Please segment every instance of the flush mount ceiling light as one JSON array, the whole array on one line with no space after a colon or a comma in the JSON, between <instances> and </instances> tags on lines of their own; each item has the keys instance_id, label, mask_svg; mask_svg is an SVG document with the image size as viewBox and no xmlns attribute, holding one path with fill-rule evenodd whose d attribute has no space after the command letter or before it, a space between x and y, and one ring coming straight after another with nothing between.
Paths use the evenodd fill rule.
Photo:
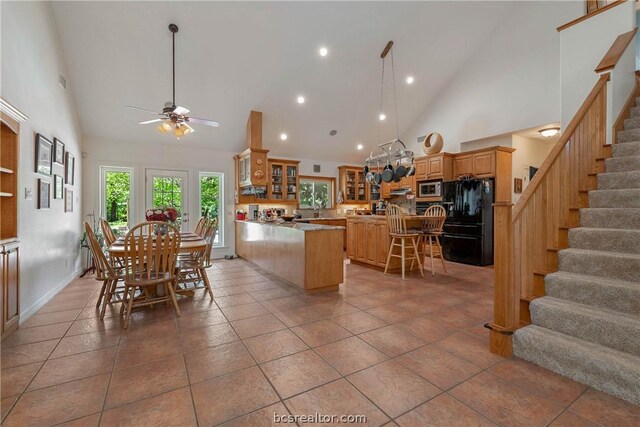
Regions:
<instances>
[{"instance_id":1,"label":"flush mount ceiling light","mask_svg":"<svg viewBox=\"0 0 640 427\"><path fill-rule=\"evenodd\" d=\"M298 96L297 99L297 103L302 104L306 101L305 100L304 96Z\"/></svg>"},{"instance_id":2,"label":"flush mount ceiling light","mask_svg":"<svg viewBox=\"0 0 640 427\"><path fill-rule=\"evenodd\" d=\"M410 85L414 82L414 77L410 76L409 75L406 79L406 83Z\"/></svg>"},{"instance_id":3,"label":"flush mount ceiling light","mask_svg":"<svg viewBox=\"0 0 640 427\"><path fill-rule=\"evenodd\" d=\"M280 139L284 141L287 140L288 136L286 133L281 133L280 138Z\"/></svg>"},{"instance_id":4,"label":"flush mount ceiling light","mask_svg":"<svg viewBox=\"0 0 640 427\"><path fill-rule=\"evenodd\" d=\"M178 31L178 26L174 24L170 24L168 28L172 34L172 58L173 94L172 101L166 103L160 114L150 110L131 106L124 107L150 113L161 117L145 121L138 123L142 125L161 122L157 129L162 133L167 133L171 131L177 139L195 131L188 123L194 123L214 127L218 127L219 123L215 121L205 119L201 119L187 116L189 109L176 105L175 100L175 36Z\"/></svg>"},{"instance_id":5,"label":"flush mount ceiling light","mask_svg":"<svg viewBox=\"0 0 640 427\"><path fill-rule=\"evenodd\" d=\"M542 136L547 137L552 137L558 134L560 130L560 127L554 126L555 127L550 127L538 130L538 131Z\"/></svg>"},{"instance_id":6,"label":"flush mount ceiling light","mask_svg":"<svg viewBox=\"0 0 640 427\"><path fill-rule=\"evenodd\" d=\"M364 148L363 144L358 144L357 146L357 150L362 150Z\"/></svg>"},{"instance_id":7,"label":"flush mount ceiling light","mask_svg":"<svg viewBox=\"0 0 640 427\"><path fill-rule=\"evenodd\" d=\"M323 57L326 57L328 54L328 49L325 47L321 47L319 50L319 55Z\"/></svg>"}]
</instances>

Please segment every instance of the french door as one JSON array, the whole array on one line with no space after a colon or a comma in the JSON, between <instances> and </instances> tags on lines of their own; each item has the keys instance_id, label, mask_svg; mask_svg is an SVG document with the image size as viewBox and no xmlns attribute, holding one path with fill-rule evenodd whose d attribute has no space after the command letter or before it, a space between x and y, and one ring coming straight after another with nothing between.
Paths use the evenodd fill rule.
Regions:
<instances>
[{"instance_id":1,"label":"french door","mask_svg":"<svg viewBox=\"0 0 640 427\"><path fill-rule=\"evenodd\" d=\"M183 232L189 229L189 202L188 198L189 194L188 175L188 171L157 169L146 169L145 173L146 191L145 211L149 209L163 207L172 207L178 211L179 215L176 223Z\"/></svg>"}]
</instances>

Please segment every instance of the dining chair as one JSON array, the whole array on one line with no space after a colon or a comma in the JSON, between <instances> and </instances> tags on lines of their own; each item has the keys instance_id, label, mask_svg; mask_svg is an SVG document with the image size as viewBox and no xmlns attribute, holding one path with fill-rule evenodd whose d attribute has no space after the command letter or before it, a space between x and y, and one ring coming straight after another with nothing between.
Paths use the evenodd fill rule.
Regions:
<instances>
[{"instance_id":1,"label":"dining chair","mask_svg":"<svg viewBox=\"0 0 640 427\"><path fill-rule=\"evenodd\" d=\"M446 219L446 211L444 207L440 205L432 205L424 212L423 228L420 240L420 244L423 260L428 248L431 261L431 269L432 275L435 275L434 262L434 256L440 258L444 272L447 272L441 244L439 239L442 234L442 230Z\"/></svg>"},{"instance_id":2,"label":"dining chair","mask_svg":"<svg viewBox=\"0 0 640 427\"><path fill-rule=\"evenodd\" d=\"M420 233L407 230L405 214L400 207L396 205L389 205L386 210L386 219L391 240L384 272L385 275L388 270L392 256L393 257L401 258L401 263L402 279L405 280L406 261L411 260L410 272L413 270L413 262L417 261L421 275L424 277L423 267L418 252L418 242ZM400 247L400 255L393 253L395 247ZM410 254L406 254L407 249L410 249Z\"/></svg>"},{"instance_id":3,"label":"dining chair","mask_svg":"<svg viewBox=\"0 0 640 427\"><path fill-rule=\"evenodd\" d=\"M135 226L126 234L124 241L124 253L125 267L124 284L125 288L123 304L121 310L125 315L124 329L127 329L132 309L164 302L171 303L177 315L181 316L175 293L175 288L177 284L176 263L181 240L180 232L176 226L162 222L152 221L142 223ZM161 225L166 229L165 234L157 233ZM142 291L138 298L134 298L136 289Z\"/></svg>"},{"instance_id":4,"label":"dining chair","mask_svg":"<svg viewBox=\"0 0 640 427\"><path fill-rule=\"evenodd\" d=\"M207 221L207 217L201 217L196 225L194 232L196 234L202 236L203 229Z\"/></svg>"},{"instance_id":5,"label":"dining chair","mask_svg":"<svg viewBox=\"0 0 640 427\"><path fill-rule=\"evenodd\" d=\"M124 280L122 269L112 265L107 258L91 226L85 220L84 226L88 239L90 248L96 269L96 280L101 281L102 283L98 300L96 304L96 308L102 307L100 311L100 320L104 318L106 307L111 301L112 297L123 292L121 287L118 292L118 282Z\"/></svg>"},{"instance_id":6,"label":"dining chair","mask_svg":"<svg viewBox=\"0 0 640 427\"><path fill-rule=\"evenodd\" d=\"M211 268L211 252L216 229L215 222L210 219L205 220L201 230L203 239L207 242L206 247L200 250L193 252L190 257L179 259L178 264L179 277L178 282L185 285L185 291L200 287L199 284L203 285L212 300L213 295L206 269ZM192 287L187 287L188 282L192 284Z\"/></svg>"},{"instance_id":7,"label":"dining chair","mask_svg":"<svg viewBox=\"0 0 640 427\"><path fill-rule=\"evenodd\" d=\"M99 224L101 229L107 246L111 245L116 239L116 237L111 227L104 217L99 219Z\"/></svg>"}]
</instances>

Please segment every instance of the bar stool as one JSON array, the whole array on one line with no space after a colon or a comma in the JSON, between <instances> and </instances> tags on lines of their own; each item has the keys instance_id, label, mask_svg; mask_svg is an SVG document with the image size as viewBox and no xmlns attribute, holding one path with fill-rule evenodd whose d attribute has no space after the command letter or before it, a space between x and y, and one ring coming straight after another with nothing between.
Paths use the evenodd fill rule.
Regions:
<instances>
[{"instance_id":1,"label":"bar stool","mask_svg":"<svg viewBox=\"0 0 640 427\"><path fill-rule=\"evenodd\" d=\"M422 277L424 277L423 266L419 256L418 248L418 244L420 237L420 233L416 232L407 232L406 220L400 207L396 205L389 205L386 210L386 218L389 231L391 238L392 238L389 249L384 273L386 274L392 257L401 258L401 263L402 279L405 280L405 267L406 261L411 260L410 272L413 270L413 262L417 261ZM395 247L401 247L401 254L399 255L393 253ZM408 247L411 251L410 256L407 255L406 250Z\"/></svg>"},{"instance_id":2,"label":"bar stool","mask_svg":"<svg viewBox=\"0 0 640 427\"><path fill-rule=\"evenodd\" d=\"M421 258L423 259L426 254L427 246L429 251L429 255L431 259L431 267L432 275L435 275L434 266L434 256L440 258L445 274L447 271L439 238L442 234L443 227L446 217L446 210L441 205L432 205L424 212L423 228L420 239L420 246L422 254Z\"/></svg>"}]
</instances>

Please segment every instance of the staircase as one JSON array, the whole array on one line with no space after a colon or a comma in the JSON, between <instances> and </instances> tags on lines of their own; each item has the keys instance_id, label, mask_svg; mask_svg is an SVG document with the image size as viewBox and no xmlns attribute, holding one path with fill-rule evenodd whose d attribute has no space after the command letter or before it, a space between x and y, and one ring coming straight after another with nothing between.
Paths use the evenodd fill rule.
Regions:
<instances>
[{"instance_id":1,"label":"staircase","mask_svg":"<svg viewBox=\"0 0 640 427\"><path fill-rule=\"evenodd\" d=\"M580 227L569 230L569 248L558 252L559 264L558 271L547 275L545 279L546 296L535 299L530 303L531 325L515 331L513 337L513 352L516 356L640 406L640 106L631 109L631 118L625 121L625 130L618 133L618 143L612 147L612 158L605 160L605 173L598 174L598 189L589 192L589 208L580 209ZM636 105L640 105L640 98L636 98Z\"/></svg>"}]
</instances>

